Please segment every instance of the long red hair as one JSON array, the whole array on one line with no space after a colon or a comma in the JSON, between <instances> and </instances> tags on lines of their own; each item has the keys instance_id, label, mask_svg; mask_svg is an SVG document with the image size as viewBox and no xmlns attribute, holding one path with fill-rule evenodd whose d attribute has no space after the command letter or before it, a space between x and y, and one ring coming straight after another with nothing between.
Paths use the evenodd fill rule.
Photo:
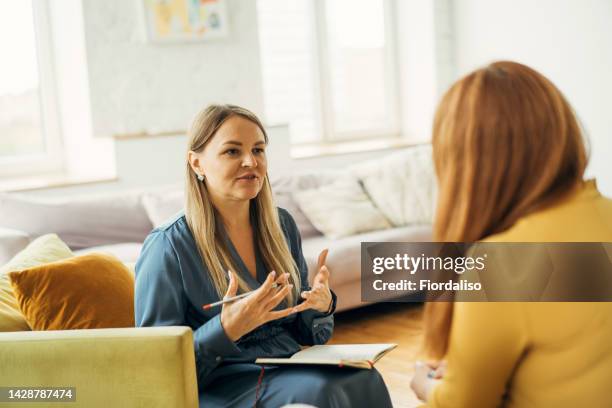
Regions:
<instances>
[{"instance_id":1,"label":"long red hair","mask_svg":"<svg viewBox=\"0 0 612 408\"><path fill-rule=\"evenodd\" d=\"M434 226L435 241L460 242L474 242L509 228L521 217L546 205L567 192L582 180L587 161L587 155L580 126L572 109L562 94L551 81L533 69L515 62L500 61L474 71L454 84L444 95L435 115L432 139L434 161L439 190ZM440 358L446 353L452 321L453 303L431 302L425 306L425 346L430 356Z\"/></svg>"}]
</instances>

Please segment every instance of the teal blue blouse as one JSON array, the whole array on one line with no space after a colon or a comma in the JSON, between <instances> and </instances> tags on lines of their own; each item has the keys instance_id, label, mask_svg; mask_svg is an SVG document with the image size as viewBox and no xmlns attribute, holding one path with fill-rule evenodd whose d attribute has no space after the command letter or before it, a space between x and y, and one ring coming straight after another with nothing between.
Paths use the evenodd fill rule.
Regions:
<instances>
[{"instance_id":1,"label":"teal blue blouse","mask_svg":"<svg viewBox=\"0 0 612 408\"><path fill-rule=\"evenodd\" d=\"M251 363L258 357L287 357L300 350L300 345L324 344L331 336L333 331L336 296L332 292L333 306L330 314L309 310L267 323L234 342L228 338L221 324L219 307L207 310L202 309L203 305L220 300L206 267L196 248L195 240L182 213L164 225L154 229L146 239L136 265L135 300L135 319L137 327L152 326L185 325L193 328L195 358L198 380L200 388L219 377L238 373L245 368L243 363ZM278 208L281 227L300 273L302 290L309 290L307 265L301 250L301 238L294 220L286 210ZM256 266L256 279L252 277L230 240L221 227L221 234L225 236L230 253L238 267L237 273L253 288L259 287L269 272L258 249L255 244Z\"/></svg>"}]
</instances>

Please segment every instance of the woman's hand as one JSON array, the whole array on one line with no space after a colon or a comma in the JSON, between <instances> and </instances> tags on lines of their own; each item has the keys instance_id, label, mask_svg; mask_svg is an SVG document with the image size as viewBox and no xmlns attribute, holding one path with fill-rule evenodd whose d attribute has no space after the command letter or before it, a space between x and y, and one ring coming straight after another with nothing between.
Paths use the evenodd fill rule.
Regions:
<instances>
[{"instance_id":1,"label":"woman's hand","mask_svg":"<svg viewBox=\"0 0 612 408\"><path fill-rule=\"evenodd\" d=\"M277 311L272 310L288 295L294 285L287 284L288 278L288 274L284 274L280 276L276 283L281 285L281 289L276 289L273 284L275 283L275 272L273 271L267 277L263 284L249 296L236 301L223 304L221 315L221 322L226 334L233 342L260 326L270 321L285 317L296 312L295 307L292 307ZM237 292L238 286L237 282L232 273L229 272L230 279L228 289L223 299L235 296Z\"/></svg>"},{"instance_id":2,"label":"woman's hand","mask_svg":"<svg viewBox=\"0 0 612 408\"><path fill-rule=\"evenodd\" d=\"M331 292L329 288L329 278L330 274L325 264L328 251L328 249L324 249L319 255L317 269L318 267L318 272L314 279L313 285L310 291L302 291L301 296L305 301L295 307L299 313L300 312L307 309L314 309L320 312L324 313L328 312L331 306L332 298Z\"/></svg>"},{"instance_id":3,"label":"woman's hand","mask_svg":"<svg viewBox=\"0 0 612 408\"><path fill-rule=\"evenodd\" d=\"M440 361L430 361L426 362L418 361L415 364L415 374L410 385L417 397L422 401L426 402L429 394L431 390L443 377L446 370L446 360Z\"/></svg>"}]
</instances>

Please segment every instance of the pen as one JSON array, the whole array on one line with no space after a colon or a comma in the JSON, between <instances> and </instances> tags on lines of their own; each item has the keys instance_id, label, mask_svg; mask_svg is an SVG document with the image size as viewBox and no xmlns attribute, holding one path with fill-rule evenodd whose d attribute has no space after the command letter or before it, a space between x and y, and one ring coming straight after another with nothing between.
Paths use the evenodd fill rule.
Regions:
<instances>
[{"instance_id":1,"label":"pen","mask_svg":"<svg viewBox=\"0 0 612 408\"><path fill-rule=\"evenodd\" d=\"M206 310L223 304L235 301L248 296L249 295L254 292L254 290L242 294L225 299L212 303L204 305L203 304L203 309ZM272 287L275 288L279 285L273 282Z\"/></svg>"}]
</instances>

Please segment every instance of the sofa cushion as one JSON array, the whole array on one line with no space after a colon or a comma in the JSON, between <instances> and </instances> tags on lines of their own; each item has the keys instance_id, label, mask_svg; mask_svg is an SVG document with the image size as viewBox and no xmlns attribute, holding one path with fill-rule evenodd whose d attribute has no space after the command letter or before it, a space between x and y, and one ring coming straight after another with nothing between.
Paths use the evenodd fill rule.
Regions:
<instances>
[{"instance_id":1,"label":"sofa cushion","mask_svg":"<svg viewBox=\"0 0 612 408\"><path fill-rule=\"evenodd\" d=\"M34 237L53 232L57 234L69 247L75 249L126 242L139 242L144 240L153 227L141 203L141 194L136 192L124 192L104 195L55 199L35 199L19 195L7 194L0 194L0 226L21 230Z\"/></svg>"},{"instance_id":2,"label":"sofa cushion","mask_svg":"<svg viewBox=\"0 0 612 408\"><path fill-rule=\"evenodd\" d=\"M301 236L304 239L316 236L321 236L321 231L318 230L307 216L300 208L293 195L301 191L316 189L322 186L331 184L336 180L340 172L335 170L318 170L316 171L309 171L276 177L271 180L271 186L273 193L276 206L286 209L291 214L295 221Z\"/></svg>"},{"instance_id":3,"label":"sofa cushion","mask_svg":"<svg viewBox=\"0 0 612 408\"><path fill-rule=\"evenodd\" d=\"M358 233L388 228L392 225L373 204L363 190L357 179L347 174L338 178L334 183L322 186L316 189L295 192L294 196L301 209L318 229L324 233L326 237L335 238L347 236Z\"/></svg>"},{"instance_id":4,"label":"sofa cushion","mask_svg":"<svg viewBox=\"0 0 612 408\"><path fill-rule=\"evenodd\" d=\"M40 237L31 242L28 246L17 254L5 265L0 268L0 332L9 331L31 330L22 314L7 274L12 271L21 270L47 263L62 260L74 256L67 245L58 238L56 234L49 234Z\"/></svg>"},{"instance_id":5,"label":"sofa cushion","mask_svg":"<svg viewBox=\"0 0 612 408\"><path fill-rule=\"evenodd\" d=\"M321 236L321 232L316 228L303 211L302 211L293 197L293 194L287 193L275 193L274 194L275 205L288 211L291 216L293 217L302 238L306 238L318 236Z\"/></svg>"},{"instance_id":6,"label":"sofa cushion","mask_svg":"<svg viewBox=\"0 0 612 408\"><path fill-rule=\"evenodd\" d=\"M21 271L12 272L8 274L21 310L29 325L35 330L57 330L126 327L134 327L134 279L128 268L115 257L105 254L88 254L42 265Z\"/></svg>"},{"instance_id":7,"label":"sofa cushion","mask_svg":"<svg viewBox=\"0 0 612 408\"><path fill-rule=\"evenodd\" d=\"M435 204L435 193L436 183L431 148L430 144L402 150L389 155L381 159L371 160L349 167L348 171L361 181L367 193L378 208L395 226L402 226L414 224L432 223Z\"/></svg>"},{"instance_id":8,"label":"sofa cushion","mask_svg":"<svg viewBox=\"0 0 612 408\"><path fill-rule=\"evenodd\" d=\"M28 234L24 232L0 227L0 265L2 265L9 261L14 255L27 246L30 241L30 238Z\"/></svg>"}]
</instances>

